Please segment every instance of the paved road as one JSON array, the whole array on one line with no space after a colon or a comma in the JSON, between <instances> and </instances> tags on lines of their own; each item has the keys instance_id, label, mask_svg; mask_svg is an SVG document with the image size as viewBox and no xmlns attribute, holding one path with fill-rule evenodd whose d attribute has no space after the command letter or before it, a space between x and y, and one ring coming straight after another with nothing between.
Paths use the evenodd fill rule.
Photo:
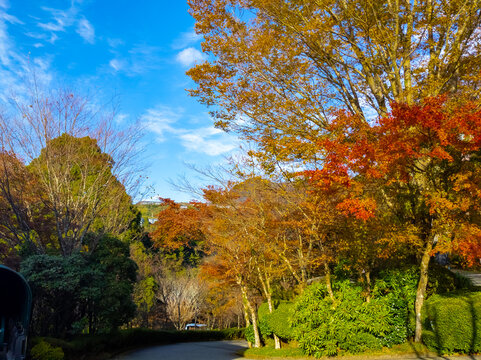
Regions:
<instances>
[{"instance_id":1,"label":"paved road","mask_svg":"<svg viewBox=\"0 0 481 360\"><path fill-rule=\"evenodd\" d=\"M238 360L243 358L236 354L236 352L247 347L246 341L213 341L211 342L203 342L183 343L151 347L121 355L114 358L116 360L193 360Z\"/></svg>"},{"instance_id":2,"label":"paved road","mask_svg":"<svg viewBox=\"0 0 481 360\"><path fill-rule=\"evenodd\" d=\"M244 341L214 341L212 342L204 342L182 343L151 347L116 356L113 360L210 360L248 360L236 354L237 351L247 348L247 343ZM367 357L357 356L347 356L339 358L341 360L481 360L481 355L471 356L442 356L407 354L406 355L390 356L371 356ZM282 360L278 358L274 360Z\"/></svg>"},{"instance_id":3,"label":"paved road","mask_svg":"<svg viewBox=\"0 0 481 360\"><path fill-rule=\"evenodd\" d=\"M477 272L468 271L462 270L452 269L452 271L466 277L471 280L474 286L476 286L481 287L481 273Z\"/></svg>"}]
</instances>

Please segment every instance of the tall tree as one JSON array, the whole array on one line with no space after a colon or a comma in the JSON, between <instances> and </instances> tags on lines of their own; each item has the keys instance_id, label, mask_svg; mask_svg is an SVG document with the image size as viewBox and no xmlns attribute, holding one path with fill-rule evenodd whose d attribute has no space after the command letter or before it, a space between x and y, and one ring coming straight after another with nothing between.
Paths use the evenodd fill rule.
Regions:
<instances>
[{"instance_id":1,"label":"tall tree","mask_svg":"<svg viewBox=\"0 0 481 360\"><path fill-rule=\"evenodd\" d=\"M112 173L113 159L107 154L103 153L97 144L97 141L88 137L78 138L65 134L49 141L38 157L31 162L28 167L39 179L40 190L46 194L47 200L45 204L48 209L54 216L56 232L61 253L68 256L85 245L84 238L97 225L97 231L111 233L118 233L127 228L130 224L131 219L124 217L129 214L131 201L125 190ZM119 211L109 208L109 213L105 214L105 219L120 216L123 221L118 224L120 228L106 228L108 221L100 220L98 215L110 204L125 207Z\"/></svg>"},{"instance_id":2,"label":"tall tree","mask_svg":"<svg viewBox=\"0 0 481 360\"><path fill-rule=\"evenodd\" d=\"M39 191L38 180L14 154L4 151L0 156L0 237L0 242L5 248L1 253L0 257L4 262L10 256L15 256L15 250L22 247L26 250L32 250L36 253L43 253L50 246L55 245L52 241L53 224L47 209L43 205L44 195ZM14 264L10 263L14 267L18 267Z\"/></svg>"},{"instance_id":3,"label":"tall tree","mask_svg":"<svg viewBox=\"0 0 481 360\"><path fill-rule=\"evenodd\" d=\"M180 257L178 260L186 265L196 266L204 254L203 248L205 237L203 230L203 221L206 214L206 205L198 202L192 202L189 204L180 204L170 199L161 199L163 208L157 215L157 222L152 226L153 230L150 234L155 246L161 249L167 253L175 254Z\"/></svg>"},{"instance_id":4,"label":"tall tree","mask_svg":"<svg viewBox=\"0 0 481 360\"><path fill-rule=\"evenodd\" d=\"M252 122L251 131L270 127L272 132L296 132L300 136L324 125L331 108L345 108L351 112L366 117L373 111L380 115L386 114L390 101L411 103L420 97L433 96L450 91L472 91L473 84L478 84L481 5L478 0L457 0L448 2L439 0L363 1L324 0L316 1L230 0L189 0L192 15L196 18L196 31L204 36L203 50L215 56L188 72L200 86L191 93L208 105L215 104L221 106L214 114L221 125L245 122L246 115Z\"/></svg>"},{"instance_id":5,"label":"tall tree","mask_svg":"<svg viewBox=\"0 0 481 360\"><path fill-rule=\"evenodd\" d=\"M416 322L416 341L421 341L421 312L426 292L429 263L435 246L439 249L451 249L458 244L469 244L476 236L479 226L479 167L481 113L477 102L448 102L444 97L428 98L420 105L393 104L393 110L391 114L380 119L378 125L370 126L357 116L341 114L331 126L332 137L319 142L326 155L325 167L310 174L322 186L327 183L342 183L351 188L361 185L363 192L351 192L350 197L339 203L338 208L356 218L365 220L376 219L381 209L391 214L391 227L385 227L385 235L392 231L402 233L396 238L415 245L419 259L420 275L415 302Z\"/></svg>"},{"instance_id":6,"label":"tall tree","mask_svg":"<svg viewBox=\"0 0 481 360\"><path fill-rule=\"evenodd\" d=\"M58 247L63 255L69 255L86 245L84 238L89 231L94 232L119 234L128 228L134 216L131 206L131 197L125 192L133 190L131 186L138 183L138 168L132 162L137 155L136 144L139 133L116 130L112 125L113 117L102 111L95 112L89 101L65 91L60 91L46 95L34 87L31 98L26 101L14 101L16 111L12 116L0 115L1 145L3 153L14 154L28 165L26 169L29 177L35 180L34 191L38 196L34 204L41 204L45 211L50 214ZM17 197L17 203L13 204L14 182L8 182L8 166L2 166L2 197L8 201L17 221L17 228L22 229L33 220L18 217L21 199ZM95 248L95 238L88 245Z\"/></svg>"}]
</instances>

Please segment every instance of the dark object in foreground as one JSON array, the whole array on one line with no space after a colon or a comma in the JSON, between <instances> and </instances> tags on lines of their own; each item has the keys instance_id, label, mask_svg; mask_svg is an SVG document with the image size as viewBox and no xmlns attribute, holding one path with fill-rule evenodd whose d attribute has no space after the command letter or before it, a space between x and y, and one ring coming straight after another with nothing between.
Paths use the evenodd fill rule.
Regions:
<instances>
[{"instance_id":1,"label":"dark object in foreground","mask_svg":"<svg viewBox=\"0 0 481 360\"><path fill-rule=\"evenodd\" d=\"M2 289L0 297L0 360L21 360L25 359L27 336L30 319L32 300L32 296L30 288L23 276L6 266L0 265L0 288Z\"/></svg>"}]
</instances>

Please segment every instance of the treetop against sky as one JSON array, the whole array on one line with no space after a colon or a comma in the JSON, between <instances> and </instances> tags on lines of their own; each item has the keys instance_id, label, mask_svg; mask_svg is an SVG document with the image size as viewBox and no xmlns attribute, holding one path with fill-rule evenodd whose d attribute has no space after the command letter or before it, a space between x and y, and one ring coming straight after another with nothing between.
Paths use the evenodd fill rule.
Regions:
<instances>
[{"instance_id":1,"label":"treetop against sky","mask_svg":"<svg viewBox=\"0 0 481 360\"><path fill-rule=\"evenodd\" d=\"M188 96L185 89L192 86L192 81L184 74L187 69L205 57L200 50L200 37L194 33L194 19L189 15L187 1L145 1L135 2L124 0L74 0L70 1L50 0L41 1L21 0L0 0L0 94L0 100L4 104L12 94L21 98L26 92L25 80L33 71L43 86L52 88L64 86L91 97L95 106L116 105L116 121L118 125L127 127L138 120L146 128L145 147L145 161L151 164L149 181L154 187L147 197L171 197L179 201L190 200L191 196L173 190L168 180L183 176L190 178L194 176L184 163L194 163L199 166L220 162L236 148L238 139L214 128L206 108Z\"/></svg>"}]
</instances>

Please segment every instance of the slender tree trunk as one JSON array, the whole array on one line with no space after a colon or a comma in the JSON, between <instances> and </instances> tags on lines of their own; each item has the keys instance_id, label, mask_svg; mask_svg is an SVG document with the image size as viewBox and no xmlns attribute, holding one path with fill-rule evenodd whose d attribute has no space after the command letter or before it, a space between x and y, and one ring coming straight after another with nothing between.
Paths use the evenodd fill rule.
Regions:
<instances>
[{"instance_id":1,"label":"slender tree trunk","mask_svg":"<svg viewBox=\"0 0 481 360\"><path fill-rule=\"evenodd\" d=\"M257 315L256 311L248 299L247 290L246 285L242 284L242 280L238 280L238 282L240 286L244 304L250 314L250 319L251 319L253 327L254 335L254 347L256 348L260 348L261 346L261 340L258 327L258 322ZM248 319L249 318L248 314L246 319Z\"/></svg>"},{"instance_id":2,"label":"slender tree trunk","mask_svg":"<svg viewBox=\"0 0 481 360\"><path fill-rule=\"evenodd\" d=\"M271 292L270 294L270 291L266 296L267 298L269 313L271 313L275 310L274 309ZM275 345L275 349L280 349L281 347L281 343L279 337L275 334L273 332L274 341Z\"/></svg>"},{"instance_id":3,"label":"slender tree trunk","mask_svg":"<svg viewBox=\"0 0 481 360\"><path fill-rule=\"evenodd\" d=\"M263 276L260 267L257 267L260 282L261 282L264 293L266 297L267 303L268 303L269 313L273 313L274 309L272 298L272 292L269 279L267 275ZM281 347L281 343L279 337L275 334L273 334L275 345L275 349L280 349Z\"/></svg>"},{"instance_id":4,"label":"slender tree trunk","mask_svg":"<svg viewBox=\"0 0 481 360\"><path fill-rule=\"evenodd\" d=\"M422 336L422 309L425 297L428 280L428 270L430 258L431 251L433 247L433 243L432 239L428 236L428 241L424 250L421 261L420 266L420 276L416 294L415 307L415 342L421 342Z\"/></svg>"},{"instance_id":5,"label":"slender tree trunk","mask_svg":"<svg viewBox=\"0 0 481 360\"><path fill-rule=\"evenodd\" d=\"M251 316L254 333L254 340L255 338L254 347L256 348L260 348L261 346L261 340L258 325L258 319L256 310L249 302L248 305Z\"/></svg>"},{"instance_id":6,"label":"slender tree trunk","mask_svg":"<svg viewBox=\"0 0 481 360\"><path fill-rule=\"evenodd\" d=\"M329 266L327 262L324 262L325 277L325 281L327 289L329 296L333 302L335 299L334 294L332 289L331 278L331 272Z\"/></svg>"},{"instance_id":7,"label":"slender tree trunk","mask_svg":"<svg viewBox=\"0 0 481 360\"><path fill-rule=\"evenodd\" d=\"M369 271L365 271L366 286L367 293L366 300L368 302L370 302L371 298L371 282L370 271L368 270Z\"/></svg>"},{"instance_id":8,"label":"slender tree trunk","mask_svg":"<svg viewBox=\"0 0 481 360\"><path fill-rule=\"evenodd\" d=\"M245 326L246 328L250 326L251 323L249 315L248 307L247 302L248 304L248 301L245 294L244 295L244 291L241 290L242 297L243 311L245 319ZM248 342L248 347L250 348L252 347L252 343L249 341ZM238 283L240 283L239 280Z\"/></svg>"},{"instance_id":9,"label":"slender tree trunk","mask_svg":"<svg viewBox=\"0 0 481 360\"><path fill-rule=\"evenodd\" d=\"M181 327L181 317L180 302L177 304L178 306L177 305L178 309L178 323L177 328L178 330L182 330Z\"/></svg>"}]
</instances>

